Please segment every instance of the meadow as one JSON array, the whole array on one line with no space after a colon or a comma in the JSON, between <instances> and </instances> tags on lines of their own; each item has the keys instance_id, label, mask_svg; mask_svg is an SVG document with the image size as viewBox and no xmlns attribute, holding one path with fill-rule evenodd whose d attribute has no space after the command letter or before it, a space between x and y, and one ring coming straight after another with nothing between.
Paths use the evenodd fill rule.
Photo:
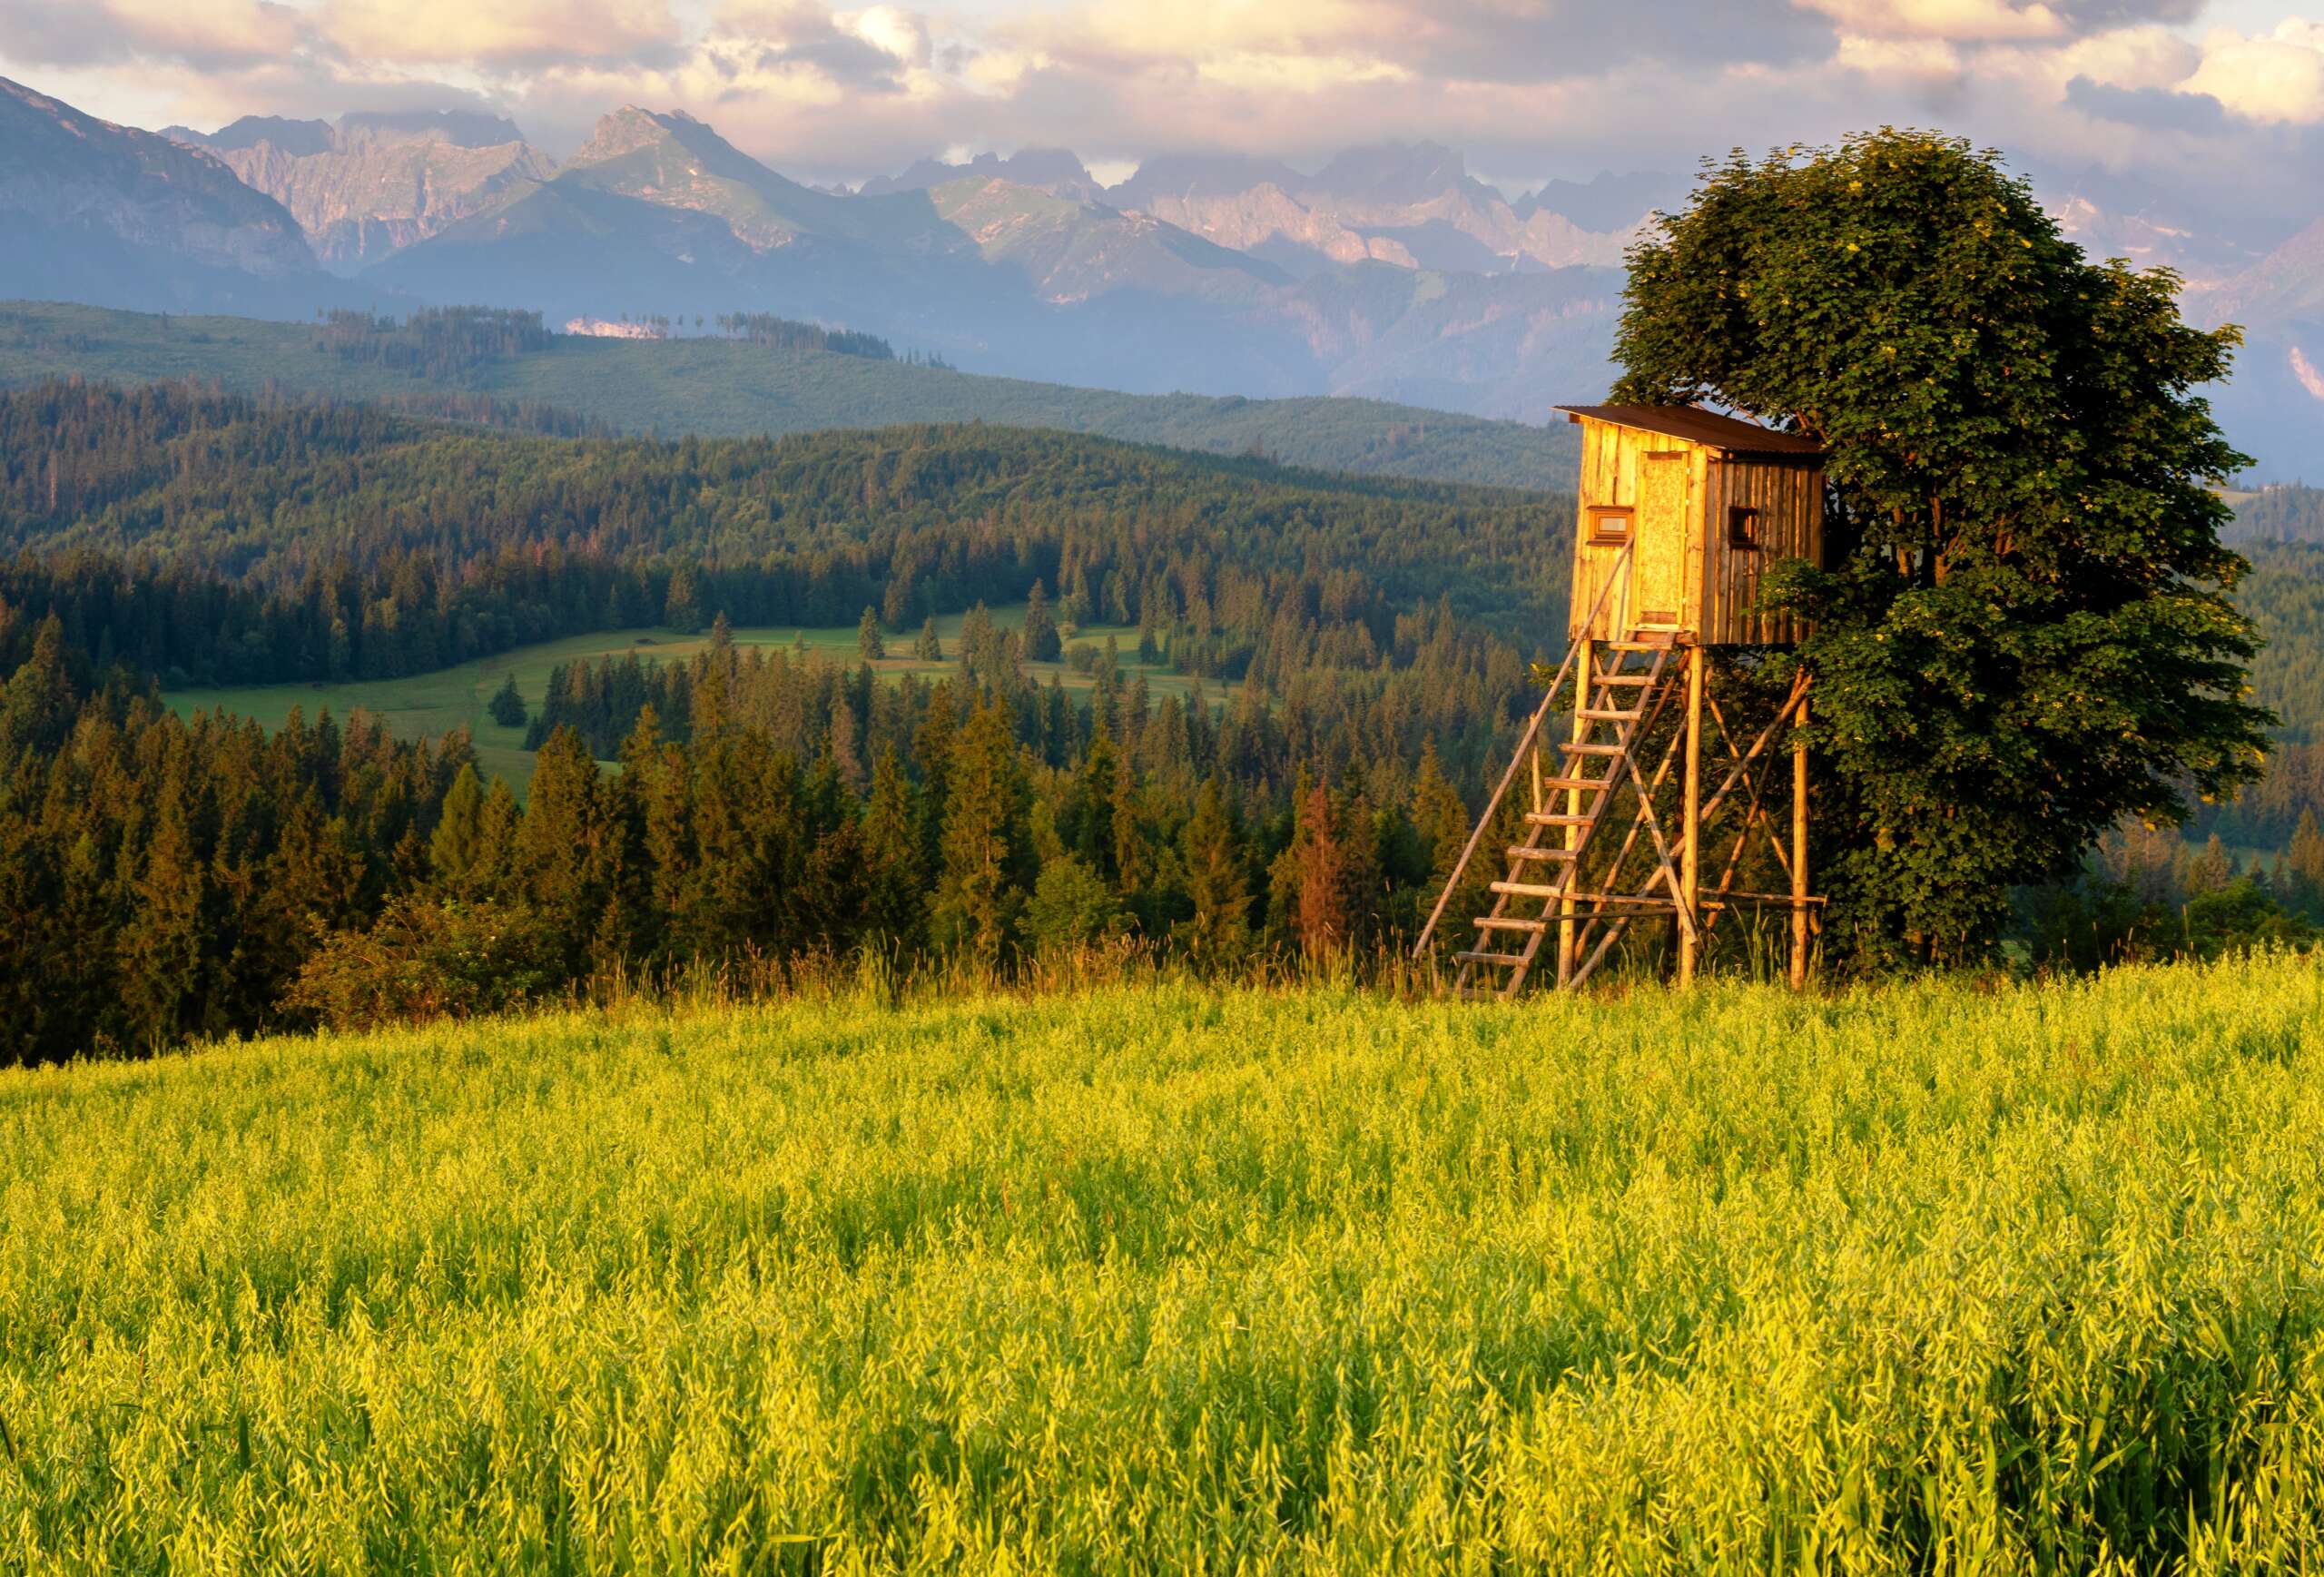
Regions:
<instances>
[{"instance_id":1,"label":"meadow","mask_svg":"<svg viewBox=\"0 0 2324 1577\"><path fill-rule=\"evenodd\" d=\"M503 726L490 717L487 703L511 672L529 709L539 708L553 669L565 663L635 655L642 661L687 660L706 647L708 635L655 626L573 636L521 646L493 656L401 678L171 690L163 695L168 705L183 717L219 709L255 720L271 732L281 727L295 706L310 722L325 709L340 720L359 709L379 719L397 738L411 741L441 739L459 726L471 730L480 774L506 777L521 793L533 771L535 753L525 748L527 725ZM806 651L816 657L852 667L860 661L856 626L754 627L733 630L734 645ZM1155 697L1191 693L1192 680L1165 665L1140 665L1137 660L1138 631L1130 626L1088 626L1076 629L1066 644L1101 646L1108 636L1116 639L1124 679L1143 675ZM964 615L953 614L936 619L947 659L925 663L910 655L916 631L886 636L889 655L872 665L885 677L914 673L933 678L952 673ZM1063 663L1021 664L1029 680L1045 687L1053 676L1077 696L1091 688L1091 678ZM1017 604L990 610L996 629L1021 628L1026 606ZM1213 698L1233 693L1213 685Z\"/></svg>"},{"instance_id":2,"label":"meadow","mask_svg":"<svg viewBox=\"0 0 2324 1577\"><path fill-rule=\"evenodd\" d=\"M2324 975L2312 961L2266 957L2034 985L1922 982L1804 1000L1751 984L1488 1006L1406 1002L1334 986L1224 991L1151 980L1045 997L844 989L762 1005L639 1006L0 1075L0 1570L2269 1570L2315 1565L2324 1537Z\"/></svg>"}]
</instances>

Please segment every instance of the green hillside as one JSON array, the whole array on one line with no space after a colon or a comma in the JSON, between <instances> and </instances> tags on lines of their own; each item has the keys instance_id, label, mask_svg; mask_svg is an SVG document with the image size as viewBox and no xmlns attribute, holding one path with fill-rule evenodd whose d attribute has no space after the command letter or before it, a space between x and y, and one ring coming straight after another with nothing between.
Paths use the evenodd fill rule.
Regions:
<instances>
[{"instance_id":1,"label":"green hillside","mask_svg":"<svg viewBox=\"0 0 2324 1577\"><path fill-rule=\"evenodd\" d=\"M2287 1570L2323 1540L2324 1197L2312 1138L2324 1125L2324 976L2281 958L2006 990L1918 984L1805 1001L1754 987L1484 1008L1397 1002L1342 991L1125 986L1040 1000L958 992L886 1008L873 992L671 1014L640 1009L228 1047L156 1061L0 1073L11 1162L0 1205L0 1566L9 1570L1083 1571Z\"/></svg>"},{"instance_id":2,"label":"green hillside","mask_svg":"<svg viewBox=\"0 0 2324 1577\"><path fill-rule=\"evenodd\" d=\"M1536 488L1571 487L1579 454L1567 425L1537 427L1370 400L1323 397L1264 400L1187 395L1144 396L1000 379L901 361L756 346L714 338L639 342L557 335L548 350L489 366L468 392L546 404L633 434L739 436L918 423L981 422L1091 433L1216 453L1262 452L1286 463L1334 470ZM251 393L271 388L343 399L391 399L448 391L394 369L345 360L319 347L317 330L305 325L217 317L163 317L80 306L0 302L0 387L21 387L62 373L123 382L191 377Z\"/></svg>"}]
</instances>

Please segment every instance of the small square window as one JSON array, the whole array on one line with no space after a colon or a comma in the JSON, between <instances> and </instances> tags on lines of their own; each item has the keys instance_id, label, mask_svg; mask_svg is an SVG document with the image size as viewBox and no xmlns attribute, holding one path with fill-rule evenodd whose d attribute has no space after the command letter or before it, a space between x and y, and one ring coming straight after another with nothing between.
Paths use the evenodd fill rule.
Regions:
<instances>
[{"instance_id":1,"label":"small square window","mask_svg":"<svg viewBox=\"0 0 2324 1577\"><path fill-rule=\"evenodd\" d=\"M1590 527L1588 540L1590 545L1624 545L1631 539L1632 511L1625 507L1596 506L1589 510Z\"/></svg>"},{"instance_id":2,"label":"small square window","mask_svg":"<svg viewBox=\"0 0 2324 1577\"><path fill-rule=\"evenodd\" d=\"M1727 543L1731 549L1756 549L1758 546L1759 511L1757 508L1736 506L1728 509Z\"/></svg>"}]
</instances>

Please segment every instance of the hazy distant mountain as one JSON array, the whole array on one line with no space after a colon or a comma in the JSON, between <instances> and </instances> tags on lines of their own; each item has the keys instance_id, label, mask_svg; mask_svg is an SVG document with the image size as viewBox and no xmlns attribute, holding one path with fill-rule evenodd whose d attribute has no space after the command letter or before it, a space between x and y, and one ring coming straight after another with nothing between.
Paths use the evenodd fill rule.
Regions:
<instances>
[{"instance_id":1,"label":"hazy distant mountain","mask_svg":"<svg viewBox=\"0 0 2324 1577\"><path fill-rule=\"evenodd\" d=\"M292 217L277 202L245 185L219 159L152 133L110 124L13 82L0 79L0 296L90 301L142 308L306 314L332 292Z\"/></svg>"},{"instance_id":2,"label":"hazy distant mountain","mask_svg":"<svg viewBox=\"0 0 2324 1577\"><path fill-rule=\"evenodd\" d=\"M212 152L249 185L280 201L299 222L320 260L329 268L350 273L408 247L553 173L552 163L525 142L514 123L479 113L419 112L403 113L350 113L337 123L249 116L207 135L182 127L168 128L167 136Z\"/></svg>"},{"instance_id":3,"label":"hazy distant mountain","mask_svg":"<svg viewBox=\"0 0 2324 1577\"><path fill-rule=\"evenodd\" d=\"M1655 178L1625 178L1640 185L1638 206L1596 231L1548 205L1539 192L1517 206L1468 173L1462 154L1438 143L1381 144L1344 152L1312 176L1265 161L1206 158L1155 160L1107 195L1109 202L1147 212L1222 245L1257 255L1296 274L1367 260L1426 270L1484 274L1580 265L1615 266L1651 206L1644 185ZM1591 187L1590 218L1602 221L1607 193Z\"/></svg>"},{"instance_id":4,"label":"hazy distant mountain","mask_svg":"<svg viewBox=\"0 0 2324 1577\"><path fill-rule=\"evenodd\" d=\"M2190 319L2207 326L2237 323L2246 335L2230 383L2212 395L2213 407L2230 440L2258 459L2260 475L2272 480L2324 478L2324 220L2316 221L2245 270L2216 281L2191 286L2182 297Z\"/></svg>"},{"instance_id":5,"label":"hazy distant mountain","mask_svg":"<svg viewBox=\"0 0 2324 1577\"><path fill-rule=\"evenodd\" d=\"M1006 158L989 153L979 154L963 165L923 158L895 176L876 178L862 184L861 195L875 196L929 190L964 179L998 180L1083 201L1101 201L1105 192L1073 153L1061 149L1029 149Z\"/></svg>"},{"instance_id":6,"label":"hazy distant mountain","mask_svg":"<svg viewBox=\"0 0 2324 1577\"><path fill-rule=\"evenodd\" d=\"M552 179L521 191L371 270L365 278L433 300L478 300L540 307L556 316L638 310L705 314L743 308L844 323L948 354L979 370L1136 389L1184 387L1250 393L1315 391L1312 368L1284 369L1281 350L1299 340L1289 327L1222 334L1221 311L1256 307L1289 282L1277 269L1152 219L995 177L971 176L867 196L822 192L765 168L694 118L627 107L604 118L589 143Z\"/></svg>"},{"instance_id":7,"label":"hazy distant mountain","mask_svg":"<svg viewBox=\"0 0 2324 1577\"><path fill-rule=\"evenodd\" d=\"M251 117L208 133L172 129L184 145L94 122L18 89L4 107L33 126L1 142L12 207L37 218L0 235L1 292L143 307L205 302L265 315L303 316L322 303L479 302L540 310L551 319L764 311L865 330L980 372L1141 392L1289 397L1354 390L1539 420L1551 400L1601 393L1615 280L1600 270L1556 266L1617 256L1621 234L1590 231L1533 202L1522 213L1466 172L1460 154L1429 143L1354 150L1310 175L1259 159L1155 159L1116 192L1102 193L1072 153L1041 149L953 166L931 160L856 193L814 188L766 167L692 117L625 106L602 119L587 144L555 171L507 122L479 115L349 115L335 123ZM252 300L247 276L272 270L314 282ZM359 285L320 272L292 215L340 268L362 267ZM102 234L113 254L91 261L91 234ZM231 270L222 295L207 271Z\"/></svg>"},{"instance_id":8,"label":"hazy distant mountain","mask_svg":"<svg viewBox=\"0 0 2324 1577\"><path fill-rule=\"evenodd\" d=\"M2142 212L2110 210L2086 196L2073 195L2047 203L2063 233L2094 258L2121 257L2137 267L2169 267L2197 287L2215 285L2252 266L2264 253L2217 231Z\"/></svg>"}]
</instances>

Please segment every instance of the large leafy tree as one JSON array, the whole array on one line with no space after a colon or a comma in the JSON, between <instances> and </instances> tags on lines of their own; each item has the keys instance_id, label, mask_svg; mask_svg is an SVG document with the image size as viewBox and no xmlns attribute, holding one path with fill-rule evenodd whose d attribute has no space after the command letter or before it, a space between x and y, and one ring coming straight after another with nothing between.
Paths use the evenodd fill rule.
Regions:
<instances>
[{"instance_id":1,"label":"large leafy tree","mask_svg":"<svg viewBox=\"0 0 2324 1577\"><path fill-rule=\"evenodd\" d=\"M1834 896L1827 941L1857 963L1973 959L1998 933L2011 885L2064 870L2118 817L2177 820L2186 790L2216 796L2257 774L2267 715L2242 699L2253 633L2224 596L2245 566L2217 537L2230 513L2213 488L2241 465L2196 390L2225 374L2239 334L2182 324L2171 273L2087 260L1992 154L1949 137L1883 129L1832 149L1793 150L1708 166L1693 201L1635 249L1618 349L1618 401L1710 404L1818 438L1828 448L1825 565L1780 567L1769 594L1817 621L1797 655L1812 675L1820 882Z\"/></svg>"}]
</instances>

